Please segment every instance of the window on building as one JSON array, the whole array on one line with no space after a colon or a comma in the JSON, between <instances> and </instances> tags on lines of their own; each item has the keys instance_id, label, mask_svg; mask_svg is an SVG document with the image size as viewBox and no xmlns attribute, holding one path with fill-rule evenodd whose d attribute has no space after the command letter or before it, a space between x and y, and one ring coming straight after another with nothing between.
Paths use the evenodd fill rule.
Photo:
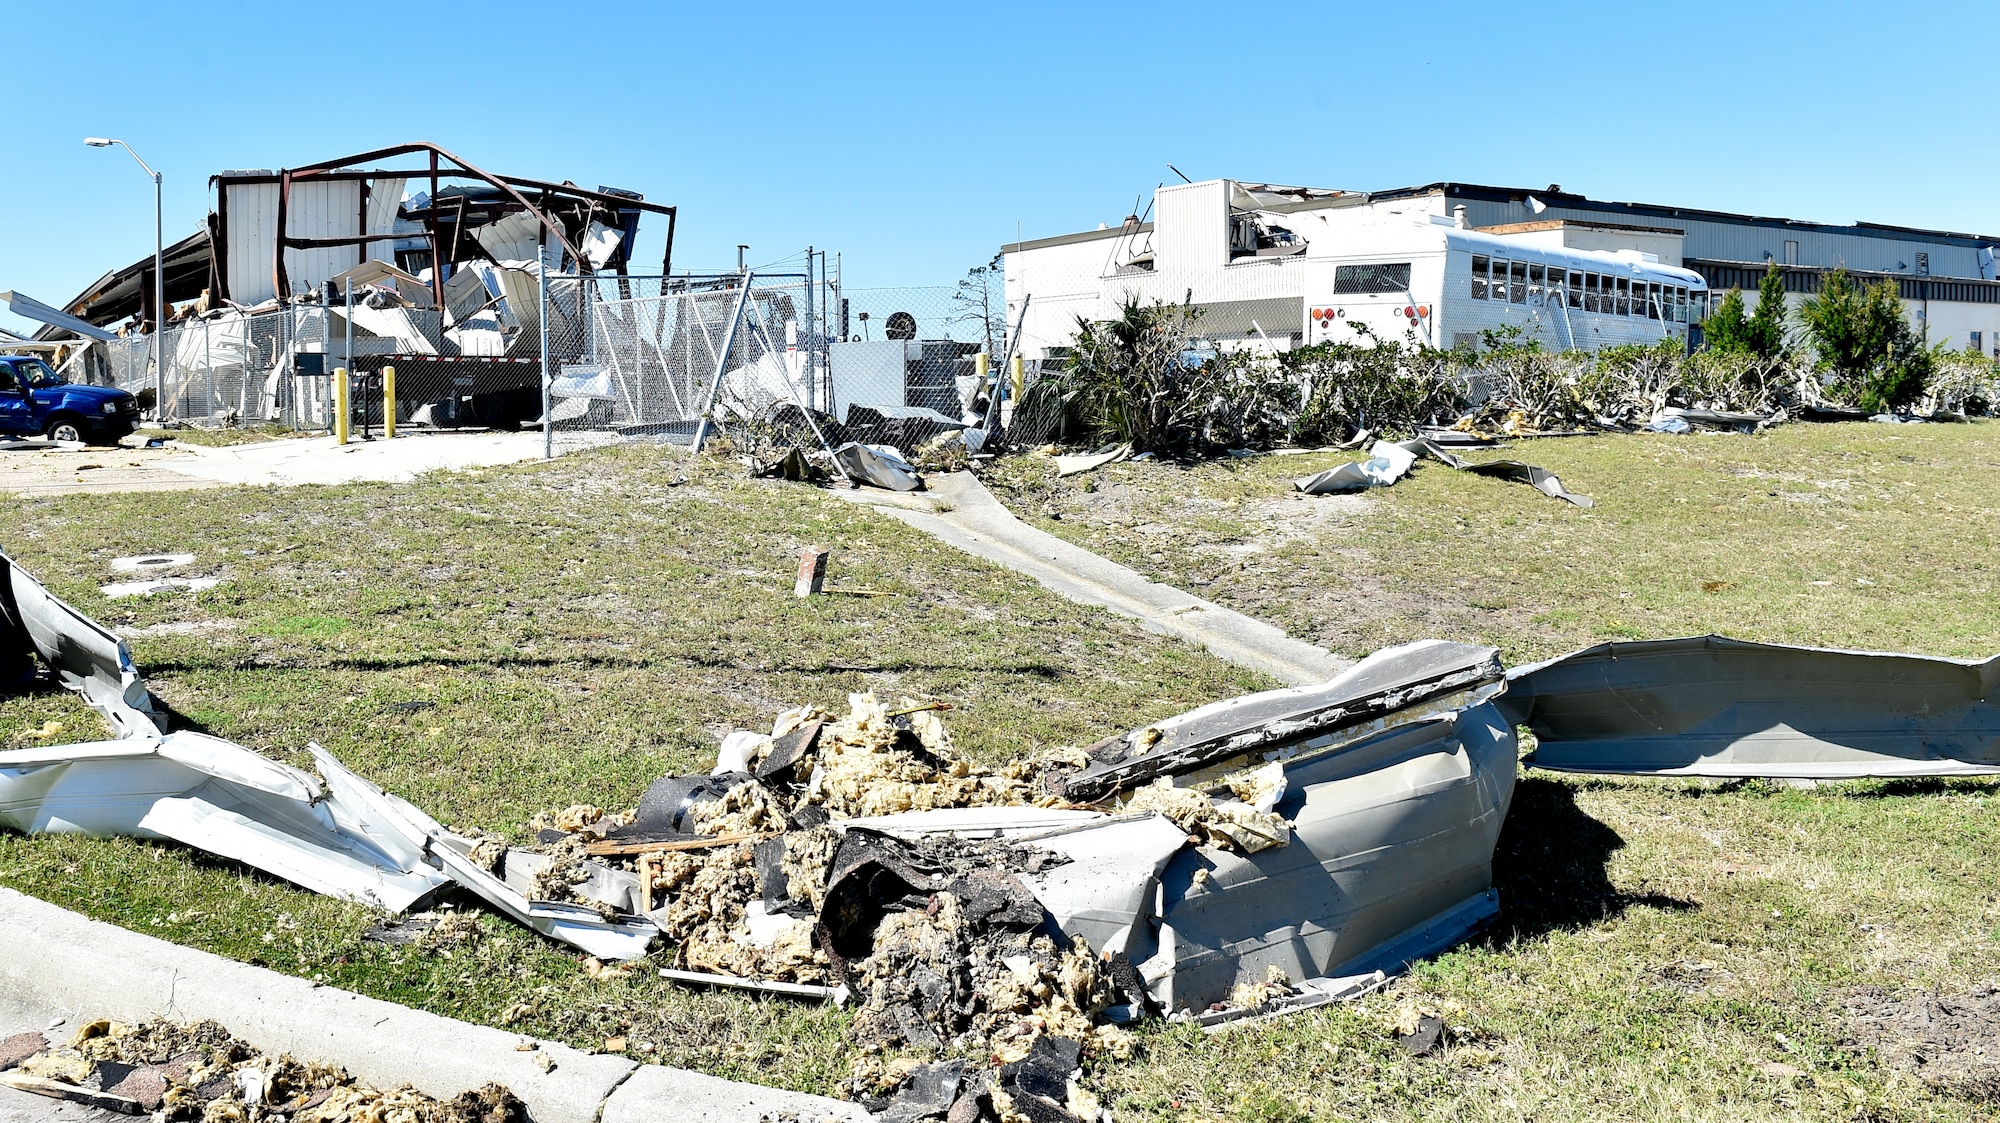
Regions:
<instances>
[{"instance_id":1,"label":"window on building","mask_svg":"<svg viewBox=\"0 0 2000 1123\"><path fill-rule=\"evenodd\" d=\"M1527 295L1527 264L1523 262L1511 262L1510 267L1511 281L1509 295L1510 301L1514 303L1525 303Z\"/></svg>"},{"instance_id":2,"label":"window on building","mask_svg":"<svg viewBox=\"0 0 2000 1123\"><path fill-rule=\"evenodd\" d=\"M1411 263L1385 264L1340 265L1336 267L1335 290L1337 294L1402 293L1410 289Z\"/></svg>"},{"instance_id":3,"label":"window on building","mask_svg":"<svg viewBox=\"0 0 2000 1123\"><path fill-rule=\"evenodd\" d=\"M1487 273L1489 266L1489 259L1483 255L1473 255L1472 263L1471 298L1477 300L1487 300Z\"/></svg>"},{"instance_id":4,"label":"window on building","mask_svg":"<svg viewBox=\"0 0 2000 1123\"><path fill-rule=\"evenodd\" d=\"M1970 341L1969 350L1975 354L1980 354L1983 350L1983 340L1981 331L1972 331L1970 334Z\"/></svg>"}]
</instances>

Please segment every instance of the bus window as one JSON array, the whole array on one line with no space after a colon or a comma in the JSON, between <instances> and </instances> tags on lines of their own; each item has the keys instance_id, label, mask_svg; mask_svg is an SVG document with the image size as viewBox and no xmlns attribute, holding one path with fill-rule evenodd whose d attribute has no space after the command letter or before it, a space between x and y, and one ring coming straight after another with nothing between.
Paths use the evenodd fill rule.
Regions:
<instances>
[{"instance_id":1,"label":"bus window","mask_svg":"<svg viewBox=\"0 0 2000 1123\"><path fill-rule=\"evenodd\" d=\"M1529 291L1532 296L1539 298L1544 291L1545 271L1544 266L1538 263L1529 265Z\"/></svg>"},{"instance_id":2,"label":"bus window","mask_svg":"<svg viewBox=\"0 0 2000 1123\"><path fill-rule=\"evenodd\" d=\"M1483 255L1473 255L1472 263L1471 298L1477 300L1487 300L1487 273L1489 266L1489 259Z\"/></svg>"},{"instance_id":3,"label":"bus window","mask_svg":"<svg viewBox=\"0 0 2000 1123\"><path fill-rule=\"evenodd\" d=\"M1615 315L1631 315L1630 292L1630 281L1626 278L1616 278L1614 305Z\"/></svg>"},{"instance_id":4,"label":"bus window","mask_svg":"<svg viewBox=\"0 0 2000 1123\"><path fill-rule=\"evenodd\" d=\"M1600 276L1594 273L1585 274L1583 289L1584 293L1584 311L1597 314L1600 310L1599 293Z\"/></svg>"},{"instance_id":5,"label":"bus window","mask_svg":"<svg viewBox=\"0 0 2000 1123\"><path fill-rule=\"evenodd\" d=\"M1583 275L1575 272L1570 272L1567 276L1566 284L1567 298L1569 307L1574 310L1580 310L1583 306L1583 298L1582 287Z\"/></svg>"},{"instance_id":6,"label":"bus window","mask_svg":"<svg viewBox=\"0 0 2000 1123\"><path fill-rule=\"evenodd\" d=\"M1648 285L1648 316L1653 319L1661 319L1663 310L1662 303L1662 285L1654 283Z\"/></svg>"},{"instance_id":7,"label":"bus window","mask_svg":"<svg viewBox=\"0 0 2000 1123\"><path fill-rule=\"evenodd\" d=\"M1565 299L1563 295L1566 285L1566 270L1560 267L1550 266L1547 273L1547 291L1552 302L1556 304L1562 304Z\"/></svg>"},{"instance_id":8,"label":"bus window","mask_svg":"<svg viewBox=\"0 0 2000 1123\"><path fill-rule=\"evenodd\" d=\"M1511 262L1510 267L1511 280L1509 294L1510 303L1525 303L1527 295L1527 265L1523 262Z\"/></svg>"}]
</instances>

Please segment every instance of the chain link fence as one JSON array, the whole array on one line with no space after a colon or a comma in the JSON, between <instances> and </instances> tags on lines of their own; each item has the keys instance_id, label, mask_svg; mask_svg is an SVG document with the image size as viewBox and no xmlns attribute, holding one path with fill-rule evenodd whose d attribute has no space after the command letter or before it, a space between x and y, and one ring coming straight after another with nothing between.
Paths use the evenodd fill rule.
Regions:
<instances>
[{"instance_id":1,"label":"chain link fence","mask_svg":"<svg viewBox=\"0 0 2000 1123\"><path fill-rule=\"evenodd\" d=\"M947 287L847 288L815 271L741 274L690 276L539 275L531 262L481 271L483 285L447 286L444 312L359 291L354 303L306 304L252 314L232 309L195 317L167 328L156 374L151 336L134 335L95 344L66 358L65 376L134 392L156 418L202 426L277 424L302 431L332 427L334 369L371 379L396 366L398 422L406 428L548 426L552 431L690 442L706 417L712 430L770 421L792 410L843 423L852 408L933 411L956 422L983 410L977 355L999 365L1008 327L997 291ZM380 421L379 382L356 386L356 424ZM545 330L548 396L542 384Z\"/></svg>"}]
</instances>

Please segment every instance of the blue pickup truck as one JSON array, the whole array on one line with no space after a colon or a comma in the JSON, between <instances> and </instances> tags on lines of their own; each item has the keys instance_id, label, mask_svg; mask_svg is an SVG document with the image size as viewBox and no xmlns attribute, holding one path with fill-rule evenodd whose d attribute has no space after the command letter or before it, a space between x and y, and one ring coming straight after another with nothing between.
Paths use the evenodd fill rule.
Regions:
<instances>
[{"instance_id":1,"label":"blue pickup truck","mask_svg":"<svg viewBox=\"0 0 2000 1123\"><path fill-rule=\"evenodd\" d=\"M85 441L95 444L113 444L133 431L139 418L139 405L131 393L108 387L69 384L40 358L0 355L0 435L44 436L52 440Z\"/></svg>"}]
</instances>

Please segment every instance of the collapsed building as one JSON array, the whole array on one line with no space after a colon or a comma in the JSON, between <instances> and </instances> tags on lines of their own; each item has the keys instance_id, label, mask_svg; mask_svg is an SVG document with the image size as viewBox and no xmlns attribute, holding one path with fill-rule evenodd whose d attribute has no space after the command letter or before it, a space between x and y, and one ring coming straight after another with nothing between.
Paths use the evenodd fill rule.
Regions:
<instances>
[{"instance_id":1,"label":"collapsed building","mask_svg":"<svg viewBox=\"0 0 2000 1123\"><path fill-rule=\"evenodd\" d=\"M43 321L37 340L74 339L74 347L57 358L65 376L144 392L155 386L146 335L165 327L163 368L205 370L208 378L169 385L162 415L321 423L327 396L323 379L338 365L365 373L397 365L399 398L448 422L462 409L486 424L511 424L541 413L541 275L628 277L643 215L659 216L667 222L661 275L671 272L677 210L627 190L490 173L433 144L418 141L284 170L224 171L210 178L211 210L201 228L162 252L165 308L156 308L153 257L108 273L57 309L8 293L14 312ZM557 282L549 300L558 345L576 342L582 308L577 280Z\"/></svg>"},{"instance_id":2,"label":"collapsed building","mask_svg":"<svg viewBox=\"0 0 2000 1123\"><path fill-rule=\"evenodd\" d=\"M0 686L27 681L43 666L110 723L115 740L0 751L0 824L15 830L167 839L241 862L314 891L401 913L451 887L598 960L637 960L666 939L666 976L682 981L856 1002L854 1094L900 1119L1095 1116L1074 1070L1131 1055L1121 1024L1160 1014L1209 1024L1312 1007L1366 992L1409 963L1460 943L1498 913L1492 861L1522 765L1607 774L1825 779L1931 775L2000 775L2000 662L1818 650L1707 637L1609 644L1509 671L1492 648L1432 640L1384 649L1326 683L1229 698L1080 747L983 769L957 754L935 704L852 695L845 714L804 707L780 713L769 732L739 730L725 738L710 772L661 777L624 813L574 805L536 818L528 844L446 826L309 745L316 775L204 733L173 729L124 644L0 554ZM1535 734L1534 753L1519 757L1520 727Z\"/></svg>"}]
</instances>

